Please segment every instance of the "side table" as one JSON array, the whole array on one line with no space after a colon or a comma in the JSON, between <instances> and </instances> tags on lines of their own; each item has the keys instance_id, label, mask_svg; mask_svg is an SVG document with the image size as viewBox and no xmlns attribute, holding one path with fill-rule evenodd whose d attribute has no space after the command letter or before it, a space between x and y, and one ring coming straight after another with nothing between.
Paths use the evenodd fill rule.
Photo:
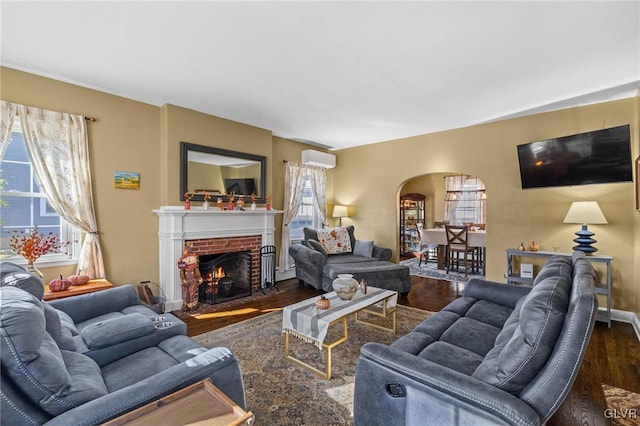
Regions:
<instances>
[{"instance_id":1,"label":"side table","mask_svg":"<svg viewBox=\"0 0 640 426\"><path fill-rule=\"evenodd\" d=\"M55 300L78 295L83 294L90 293L111 288L114 286L111 283L105 279L94 279L83 285L71 286L66 290L58 292L53 292L49 289L49 285L45 284L43 300L48 301Z\"/></svg>"},{"instance_id":2,"label":"side table","mask_svg":"<svg viewBox=\"0 0 640 426\"><path fill-rule=\"evenodd\" d=\"M206 379L157 400L105 423L103 426L127 425L131 426L138 425L154 426L159 425L206 425L210 426L237 425L252 425L254 420L253 412L246 412L211 383L210 379Z\"/></svg>"},{"instance_id":3,"label":"side table","mask_svg":"<svg viewBox=\"0 0 640 426\"><path fill-rule=\"evenodd\" d=\"M611 317L612 277L611 268L612 256L604 255L589 255L584 258L593 264L603 264L605 271L604 277L598 276L598 280L596 283L596 294L606 296L606 315L604 320L611 329ZM522 251L515 249L506 249L507 263L507 271L505 276L508 283L518 283L533 284L534 278L529 278L521 277L515 267L514 262L515 258L522 257L534 257L548 258L557 255L571 256L571 253L563 253L544 251Z\"/></svg>"}]
</instances>

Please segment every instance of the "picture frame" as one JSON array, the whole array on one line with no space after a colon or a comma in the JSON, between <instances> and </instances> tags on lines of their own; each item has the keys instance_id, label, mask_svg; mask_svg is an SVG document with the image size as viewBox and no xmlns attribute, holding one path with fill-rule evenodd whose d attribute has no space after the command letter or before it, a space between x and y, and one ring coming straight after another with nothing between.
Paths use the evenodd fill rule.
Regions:
<instances>
[{"instance_id":1,"label":"picture frame","mask_svg":"<svg viewBox=\"0 0 640 426\"><path fill-rule=\"evenodd\" d=\"M140 173L134 172L114 171L114 188L119 189L127 189L140 190Z\"/></svg>"}]
</instances>

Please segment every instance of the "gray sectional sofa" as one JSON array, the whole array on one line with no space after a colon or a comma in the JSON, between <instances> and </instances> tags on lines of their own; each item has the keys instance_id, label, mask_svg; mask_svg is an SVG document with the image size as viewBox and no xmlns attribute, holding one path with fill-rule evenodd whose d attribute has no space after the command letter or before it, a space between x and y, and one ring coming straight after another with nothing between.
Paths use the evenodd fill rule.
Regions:
<instances>
[{"instance_id":1,"label":"gray sectional sofa","mask_svg":"<svg viewBox=\"0 0 640 426\"><path fill-rule=\"evenodd\" d=\"M383 425L396 424L419 425L535 425L544 424L558 408L567 395L576 377L592 333L597 311L594 269L582 252L575 252L572 257L556 256L549 259L535 279L533 287L516 286L477 279L470 280L461 297L421 323L411 332L389 346L369 342L362 347L356 373L354 403L354 425Z\"/></svg>"},{"instance_id":2,"label":"gray sectional sofa","mask_svg":"<svg viewBox=\"0 0 640 426\"><path fill-rule=\"evenodd\" d=\"M295 262L296 277L303 283L311 285L319 291L329 292L333 290L332 283L338 274L351 274L358 280L365 279L369 285L397 291L402 294L408 293L411 286L409 270L406 266L387 261L391 258L392 253L390 249L377 246L371 241L366 242L357 240L354 234L354 226L346 226L353 250L349 253L327 254L318 242L318 235L316 230L309 228L303 228L305 241L290 246L289 251ZM365 247L361 252L360 247Z\"/></svg>"},{"instance_id":3,"label":"gray sectional sofa","mask_svg":"<svg viewBox=\"0 0 640 426\"><path fill-rule=\"evenodd\" d=\"M49 302L42 302L43 288L41 280L13 264L4 261L0 266L0 425L97 425L199 381L207 378L240 406L245 407L244 386L238 362L229 350L223 347L206 349L187 337L185 324L173 315L156 313L140 303L135 289L130 285Z\"/></svg>"}]
</instances>

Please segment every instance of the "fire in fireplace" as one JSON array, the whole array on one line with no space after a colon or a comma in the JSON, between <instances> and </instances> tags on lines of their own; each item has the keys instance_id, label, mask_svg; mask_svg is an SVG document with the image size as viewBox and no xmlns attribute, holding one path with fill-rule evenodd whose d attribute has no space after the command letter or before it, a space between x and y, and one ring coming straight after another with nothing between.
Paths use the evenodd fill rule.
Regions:
<instances>
[{"instance_id":1,"label":"fire in fireplace","mask_svg":"<svg viewBox=\"0 0 640 426\"><path fill-rule=\"evenodd\" d=\"M201 303L213 304L220 303L239 298L252 295L251 282L252 272L251 251L242 251L240 252L206 255L199 255L199 267L204 283L200 286L199 297Z\"/></svg>"}]
</instances>

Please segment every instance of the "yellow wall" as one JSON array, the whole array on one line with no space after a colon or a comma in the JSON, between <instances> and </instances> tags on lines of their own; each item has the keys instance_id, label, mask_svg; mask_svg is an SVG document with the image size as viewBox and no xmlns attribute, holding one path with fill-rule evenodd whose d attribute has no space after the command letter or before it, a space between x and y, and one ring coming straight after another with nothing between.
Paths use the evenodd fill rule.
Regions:
<instances>
[{"instance_id":1,"label":"yellow wall","mask_svg":"<svg viewBox=\"0 0 640 426\"><path fill-rule=\"evenodd\" d=\"M638 226L638 215L634 207L634 183L624 183L521 190L516 146L523 143L631 123L633 157L638 156L638 98L618 101L519 118L337 151L339 164L334 171L336 197L358 213L351 218L361 238L372 239L384 246L393 247L396 256L398 244L398 197L406 182L418 176L433 173L464 173L479 177L487 187L487 277L503 283L506 264L505 249L515 247L521 242L535 241L544 250L570 251L579 226L561 223L572 201L597 200L610 223L590 226L598 241L599 253L613 255L613 308L639 312L639 274L634 262L639 253L633 228Z\"/></svg>"},{"instance_id":2,"label":"yellow wall","mask_svg":"<svg viewBox=\"0 0 640 426\"><path fill-rule=\"evenodd\" d=\"M631 123L634 159L639 153L638 138L640 98L636 98L508 120L337 151L337 168L328 171L327 214L331 213L333 204L349 205L350 217L343 220L345 225L355 224L358 236L392 248L397 256L398 238L398 196L405 183L419 176L435 188L440 177L432 173L465 173L479 177L487 186L488 278L502 281L505 270L504 249L534 240L544 249L559 247L561 251L570 250L577 226L561 224L571 202L577 200L597 200L608 219L609 225L592 225L600 253L613 255L613 308L640 312L640 265L634 261L640 253L640 218L635 209L633 183L525 190L520 189L516 145L537 140ZM55 110L98 117L98 121L88 125L94 199L108 278L118 284L158 279L158 220L152 210L160 205L179 205L179 142L184 141L267 156L267 194L272 194L274 207L279 209L283 207L284 160L300 162L300 151L314 147L274 136L267 130L171 105L159 107L6 68L0 68L0 97L5 100ZM141 190L113 189L113 171L131 171L141 173ZM42 268L47 280L59 273L69 274L74 268ZM436 192L432 202L433 218L441 217L443 208ZM281 216L277 216L276 245L280 245Z\"/></svg>"},{"instance_id":3,"label":"yellow wall","mask_svg":"<svg viewBox=\"0 0 640 426\"><path fill-rule=\"evenodd\" d=\"M273 194L275 209L282 209L283 189L282 159L300 162L300 150L312 148L308 145L280 138L273 138L270 131L171 105L159 107L3 67L0 67L0 97L4 100L53 110L97 117L97 122L88 124L92 179L96 212L106 269L106 277L115 284L134 283L145 280L158 281L158 217L151 211L163 205L180 205L179 179L180 141L267 156L267 194ZM139 190L113 189L113 171L140 172L141 184ZM59 274L68 275L75 272L75 267L40 268L45 275L45 281L51 280ZM273 161L273 145L278 146L277 161ZM278 215L276 220L278 236L282 218Z\"/></svg>"},{"instance_id":4,"label":"yellow wall","mask_svg":"<svg viewBox=\"0 0 640 426\"><path fill-rule=\"evenodd\" d=\"M89 153L91 160L91 173L97 221L99 227L107 277L117 283L151 280L157 282L158 272L158 250L157 221L150 209L159 207L160 156L158 148L160 136L159 109L150 105L61 82L5 68L0 68L0 90L2 99L52 110L97 117L97 123L88 123ZM115 189L113 185L114 171L139 172L141 177L140 190ZM60 268L41 268L47 281L53 279L57 273L71 273L75 267Z\"/></svg>"}]
</instances>

